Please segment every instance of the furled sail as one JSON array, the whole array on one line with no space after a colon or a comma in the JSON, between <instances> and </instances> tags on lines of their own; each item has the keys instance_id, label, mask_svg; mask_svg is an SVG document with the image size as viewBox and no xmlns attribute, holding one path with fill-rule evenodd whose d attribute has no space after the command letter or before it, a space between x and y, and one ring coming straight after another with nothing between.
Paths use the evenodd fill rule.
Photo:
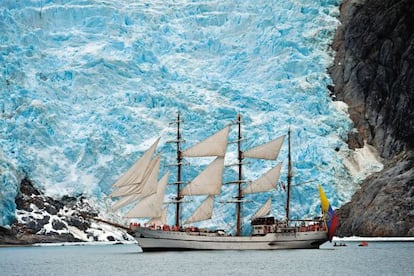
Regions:
<instances>
[{"instance_id":1,"label":"furled sail","mask_svg":"<svg viewBox=\"0 0 414 276\"><path fill-rule=\"evenodd\" d=\"M139 183L136 185L132 185L124 186L120 187L112 192L109 196L112 197L118 197L131 195L136 194L142 194L142 198L143 197L147 196L156 192L156 186L159 170L161 156L159 155L152 159L148 169L141 183Z\"/></svg>"},{"instance_id":2,"label":"furled sail","mask_svg":"<svg viewBox=\"0 0 414 276\"><path fill-rule=\"evenodd\" d=\"M280 163L268 171L263 175L261 177L254 181L249 183L243 190L242 188L242 194L246 194L269 191L275 189L280 175L281 165L281 163Z\"/></svg>"},{"instance_id":3,"label":"furled sail","mask_svg":"<svg viewBox=\"0 0 414 276\"><path fill-rule=\"evenodd\" d=\"M224 167L224 157L218 157L211 163L195 178L181 191L181 195L187 196L188 195L216 195L220 194L221 190L222 183L222 179Z\"/></svg>"},{"instance_id":4,"label":"furled sail","mask_svg":"<svg viewBox=\"0 0 414 276\"><path fill-rule=\"evenodd\" d=\"M272 199L270 197L263 206L252 216L252 220L256 218L265 216L269 214L271 210L271 203Z\"/></svg>"},{"instance_id":5,"label":"furled sail","mask_svg":"<svg viewBox=\"0 0 414 276\"><path fill-rule=\"evenodd\" d=\"M204 140L182 152L182 156L187 157L196 157L215 156L219 156L224 157L227 148L227 144L229 131L229 125L221 130Z\"/></svg>"},{"instance_id":6,"label":"furled sail","mask_svg":"<svg viewBox=\"0 0 414 276\"><path fill-rule=\"evenodd\" d=\"M285 135L283 135L278 138L271 141L267 143L253 148L243 152L243 157L262 159L270 160L274 160L276 159L278 155L284 140Z\"/></svg>"},{"instance_id":7,"label":"furled sail","mask_svg":"<svg viewBox=\"0 0 414 276\"><path fill-rule=\"evenodd\" d=\"M157 180L159 172L160 161L161 157L159 154L157 157L153 159L154 166L146 179L144 179L143 184L138 187L138 189L134 189L128 193L123 193L122 195L123 197L112 206L112 210L115 211L138 200L148 196L157 192ZM114 191L111 195L115 194L115 196L122 196L115 193L118 191ZM119 188L121 189L131 187L129 186Z\"/></svg>"},{"instance_id":8,"label":"furled sail","mask_svg":"<svg viewBox=\"0 0 414 276\"><path fill-rule=\"evenodd\" d=\"M168 181L169 173L168 171L162 178L158 183L157 191L156 193L144 198L133 208L124 216L127 218L138 218L151 217L149 218L160 217L162 214L162 208L164 197L165 189Z\"/></svg>"},{"instance_id":9,"label":"furled sail","mask_svg":"<svg viewBox=\"0 0 414 276\"><path fill-rule=\"evenodd\" d=\"M212 216L214 201L214 196L210 195L205 199L202 203L195 211L184 223L185 224L206 220L210 219Z\"/></svg>"},{"instance_id":10,"label":"furled sail","mask_svg":"<svg viewBox=\"0 0 414 276\"><path fill-rule=\"evenodd\" d=\"M158 138L150 148L145 152L141 158L137 160L135 164L124 174L113 184L113 187L119 187L131 185L141 183L149 166L151 158L159 142L160 138Z\"/></svg>"}]
</instances>

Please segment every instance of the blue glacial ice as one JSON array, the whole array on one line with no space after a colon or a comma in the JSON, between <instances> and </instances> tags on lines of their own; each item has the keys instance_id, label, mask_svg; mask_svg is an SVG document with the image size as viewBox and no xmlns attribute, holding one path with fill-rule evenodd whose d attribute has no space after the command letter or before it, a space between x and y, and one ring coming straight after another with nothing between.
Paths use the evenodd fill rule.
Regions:
<instances>
[{"instance_id":1,"label":"blue glacial ice","mask_svg":"<svg viewBox=\"0 0 414 276\"><path fill-rule=\"evenodd\" d=\"M337 23L339 0L226 1L113 1L75 0L71 1L3 0L0 5L0 112L1 140L0 225L11 223L15 209L14 199L21 179L26 176L48 195L54 196L82 194L102 200L103 209L108 202L107 195L113 182L128 168L157 137L161 136L161 148L168 153L163 155L163 164L174 163L173 148L166 141L174 138L174 128L168 125L179 109L185 119L183 126L184 139L191 145L226 125L241 112L244 121L245 149L286 133L289 125L292 131L294 182L299 183L292 192L292 216L316 215L320 212L316 184L321 182L334 207L338 207L350 198L355 189L355 181L344 165L342 152L347 151L346 138L352 126L347 114L334 106L326 88L331 81L325 69L334 61L330 45ZM253 161L245 172L246 178L253 179L268 169L271 164ZM273 213L283 218L285 193L280 189L273 193ZM226 224L233 220L234 208L228 206L216 214L215 223ZM246 217L267 200L267 194L244 206ZM280 183L286 182L286 142L278 161L284 161ZM184 217L195 207L198 199L184 208ZM232 146L227 160L236 155ZM234 174L230 168L225 177L231 178ZM194 162L195 166L203 166L206 161ZM173 185L168 187L169 195L174 193ZM189 169L189 179L196 171ZM234 129L230 138L236 139ZM226 191L235 187L225 186Z\"/></svg>"}]
</instances>

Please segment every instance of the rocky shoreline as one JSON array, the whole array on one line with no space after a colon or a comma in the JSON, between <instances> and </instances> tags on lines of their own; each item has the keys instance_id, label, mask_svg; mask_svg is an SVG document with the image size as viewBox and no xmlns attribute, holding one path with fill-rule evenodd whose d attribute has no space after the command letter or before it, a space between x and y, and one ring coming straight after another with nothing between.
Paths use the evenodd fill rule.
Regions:
<instances>
[{"instance_id":1,"label":"rocky shoreline","mask_svg":"<svg viewBox=\"0 0 414 276\"><path fill-rule=\"evenodd\" d=\"M36 189L28 179L23 179L20 186L20 192L15 200L16 204L17 221L12 224L10 228L0 227L0 245L14 246L29 245L37 243L88 242L100 241L111 242L134 241L134 240L121 225L118 226L114 223L109 224L102 221L91 219L99 215L99 212L92 207L85 198L81 196L77 197L64 197L58 200L52 198L44 195L40 191Z\"/></svg>"}]
</instances>

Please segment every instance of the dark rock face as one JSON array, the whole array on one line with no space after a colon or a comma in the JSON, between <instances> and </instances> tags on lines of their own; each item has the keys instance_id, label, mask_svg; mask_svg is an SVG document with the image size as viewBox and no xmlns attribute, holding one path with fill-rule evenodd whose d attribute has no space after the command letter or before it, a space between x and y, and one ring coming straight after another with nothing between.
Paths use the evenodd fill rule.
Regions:
<instances>
[{"instance_id":1,"label":"dark rock face","mask_svg":"<svg viewBox=\"0 0 414 276\"><path fill-rule=\"evenodd\" d=\"M90 222L85 220L83 217L72 217L68 219L68 225L74 226L75 227L83 231L87 230L90 226Z\"/></svg>"},{"instance_id":2,"label":"dark rock face","mask_svg":"<svg viewBox=\"0 0 414 276\"><path fill-rule=\"evenodd\" d=\"M337 211L341 225L339 229L338 234L342 236L350 236L354 235L363 236L414 236L414 158L412 158L389 166L380 173L373 175L366 179L360 190L355 193L351 201L343 206Z\"/></svg>"},{"instance_id":3,"label":"dark rock face","mask_svg":"<svg viewBox=\"0 0 414 276\"><path fill-rule=\"evenodd\" d=\"M414 181L414 34L414 2L410 0L389 0L385 1L369 0L344 0L341 6L341 24L336 33L333 48L337 52L334 65L329 70L335 85L333 89L336 98L349 104L349 112L358 132L350 134L348 143L351 148L363 147L365 141L377 148L385 163L385 170L366 179L359 190L353 197L351 202L342 207L339 213L341 223L338 234L343 235L378 236L414 236L414 211L413 207L414 197L413 193Z\"/></svg>"},{"instance_id":4,"label":"dark rock face","mask_svg":"<svg viewBox=\"0 0 414 276\"><path fill-rule=\"evenodd\" d=\"M333 46L337 53L334 66L329 69L335 84L334 92L337 98L349 104L351 116L355 123L358 130L358 136L350 138L353 142L352 146L362 147L364 140L376 147L384 158L390 159L407 149L414 150L414 33L411 28L414 24L414 3L410 0L395 0L381 1L369 0L362 4L354 4L365 2L345 0L341 7L341 16L342 26L338 28Z\"/></svg>"}]
</instances>

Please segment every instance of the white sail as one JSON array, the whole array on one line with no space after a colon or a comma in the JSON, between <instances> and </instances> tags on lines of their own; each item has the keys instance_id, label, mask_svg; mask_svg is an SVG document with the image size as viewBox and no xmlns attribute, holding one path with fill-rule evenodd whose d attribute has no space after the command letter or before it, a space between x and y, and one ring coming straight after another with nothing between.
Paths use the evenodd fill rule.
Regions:
<instances>
[{"instance_id":1,"label":"white sail","mask_svg":"<svg viewBox=\"0 0 414 276\"><path fill-rule=\"evenodd\" d=\"M184 223L185 224L206 220L210 219L212 216L214 201L214 196L210 195L205 199L202 203L194 212Z\"/></svg>"},{"instance_id":2,"label":"white sail","mask_svg":"<svg viewBox=\"0 0 414 276\"><path fill-rule=\"evenodd\" d=\"M145 184L141 186L142 188L139 192L141 195L141 197L144 197L157 193L157 186L159 185L157 180L159 175L159 169L160 165L161 155L159 154L154 158L155 164L153 168L148 176L149 177L145 179L144 183Z\"/></svg>"},{"instance_id":3,"label":"white sail","mask_svg":"<svg viewBox=\"0 0 414 276\"><path fill-rule=\"evenodd\" d=\"M249 150L243 152L243 157L255 158L260 159L272 160L276 160L284 140L285 135L283 135L278 138L271 141L267 143L253 148Z\"/></svg>"},{"instance_id":4,"label":"white sail","mask_svg":"<svg viewBox=\"0 0 414 276\"><path fill-rule=\"evenodd\" d=\"M140 199L140 195L138 194L135 194L131 195L123 197L114 203L111 208L113 212L136 201Z\"/></svg>"},{"instance_id":5,"label":"white sail","mask_svg":"<svg viewBox=\"0 0 414 276\"><path fill-rule=\"evenodd\" d=\"M114 197L118 196L123 197L112 206L112 210L115 211L136 201L152 194L156 193L157 189L157 181L159 170L161 155L159 154L151 161L151 165L152 169L146 176L146 177L143 181L142 185L137 186L133 185L120 187L120 188L112 193L111 196Z\"/></svg>"},{"instance_id":6,"label":"white sail","mask_svg":"<svg viewBox=\"0 0 414 276\"><path fill-rule=\"evenodd\" d=\"M155 217L151 219L146 223L150 225L153 224L158 225L162 225L166 224L167 219L167 215L168 209L166 208L164 208L160 217Z\"/></svg>"},{"instance_id":7,"label":"white sail","mask_svg":"<svg viewBox=\"0 0 414 276\"><path fill-rule=\"evenodd\" d=\"M221 190L222 183L222 179L224 167L224 157L217 157L214 161L207 166L198 176L194 179L181 191L181 195L187 196L188 195L216 195L220 194Z\"/></svg>"},{"instance_id":8,"label":"white sail","mask_svg":"<svg viewBox=\"0 0 414 276\"><path fill-rule=\"evenodd\" d=\"M270 197L266 202L251 218L252 220L256 218L265 216L269 214L271 210L271 203L272 199Z\"/></svg>"},{"instance_id":9,"label":"white sail","mask_svg":"<svg viewBox=\"0 0 414 276\"><path fill-rule=\"evenodd\" d=\"M164 197L165 189L168 181L169 173L168 171L161 179L158 184L157 192L156 193L144 198L133 208L123 217L130 218L140 218L149 217L151 218L156 217L160 217L162 214L162 208Z\"/></svg>"},{"instance_id":10,"label":"white sail","mask_svg":"<svg viewBox=\"0 0 414 276\"><path fill-rule=\"evenodd\" d=\"M242 194L246 194L269 191L275 189L280 175L281 165L281 163L280 163L268 171L263 175L259 178L254 181L249 183L243 190L242 188Z\"/></svg>"},{"instance_id":11,"label":"white sail","mask_svg":"<svg viewBox=\"0 0 414 276\"><path fill-rule=\"evenodd\" d=\"M160 155L159 155L152 159L145 175L141 183L135 184L136 185L131 185L119 187L115 190L108 196L113 197L118 197L131 195L136 194L142 194L142 198L148 195L156 192L156 185L159 171L160 159Z\"/></svg>"},{"instance_id":12,"label":"white sail","mask_svg":"<svg viewBox=\"0 0 414 276\"><path fill-rule=\"evenodd\" d=\"M195 157L216 156L220 156L224 157L227 148L227 144L229 131L229 125L218 132L214 134L206 139L193 146L182 152L182 156L187 157Z\"/></svg>"},{"instance_id":13,"label":"white sail","mask_svg":"<svg viewBox=\"0 0 414 276\"><path fill-rule=\"evenodd\" d=\"M141 184L143 185L132 185L124 186L120 187L112 192L109 196L110 197L121 197L130 195L135 194L139 194L139 190L141 190L144 183Z\"/></svg>"},{"instance_id":14,"label":"white sail","mask_svg":"<svg viewBox=\"0 0 414 276\"><path fill-rule=\"evenodd\" d=\"M124 174L114 183L112 187L119 187L131 185L141 183L149 166L151 158L157 146L160 139L159 137L150 148L145 152L141 158L137 160L135 164Z\"/></svg>"}]
</instances>

